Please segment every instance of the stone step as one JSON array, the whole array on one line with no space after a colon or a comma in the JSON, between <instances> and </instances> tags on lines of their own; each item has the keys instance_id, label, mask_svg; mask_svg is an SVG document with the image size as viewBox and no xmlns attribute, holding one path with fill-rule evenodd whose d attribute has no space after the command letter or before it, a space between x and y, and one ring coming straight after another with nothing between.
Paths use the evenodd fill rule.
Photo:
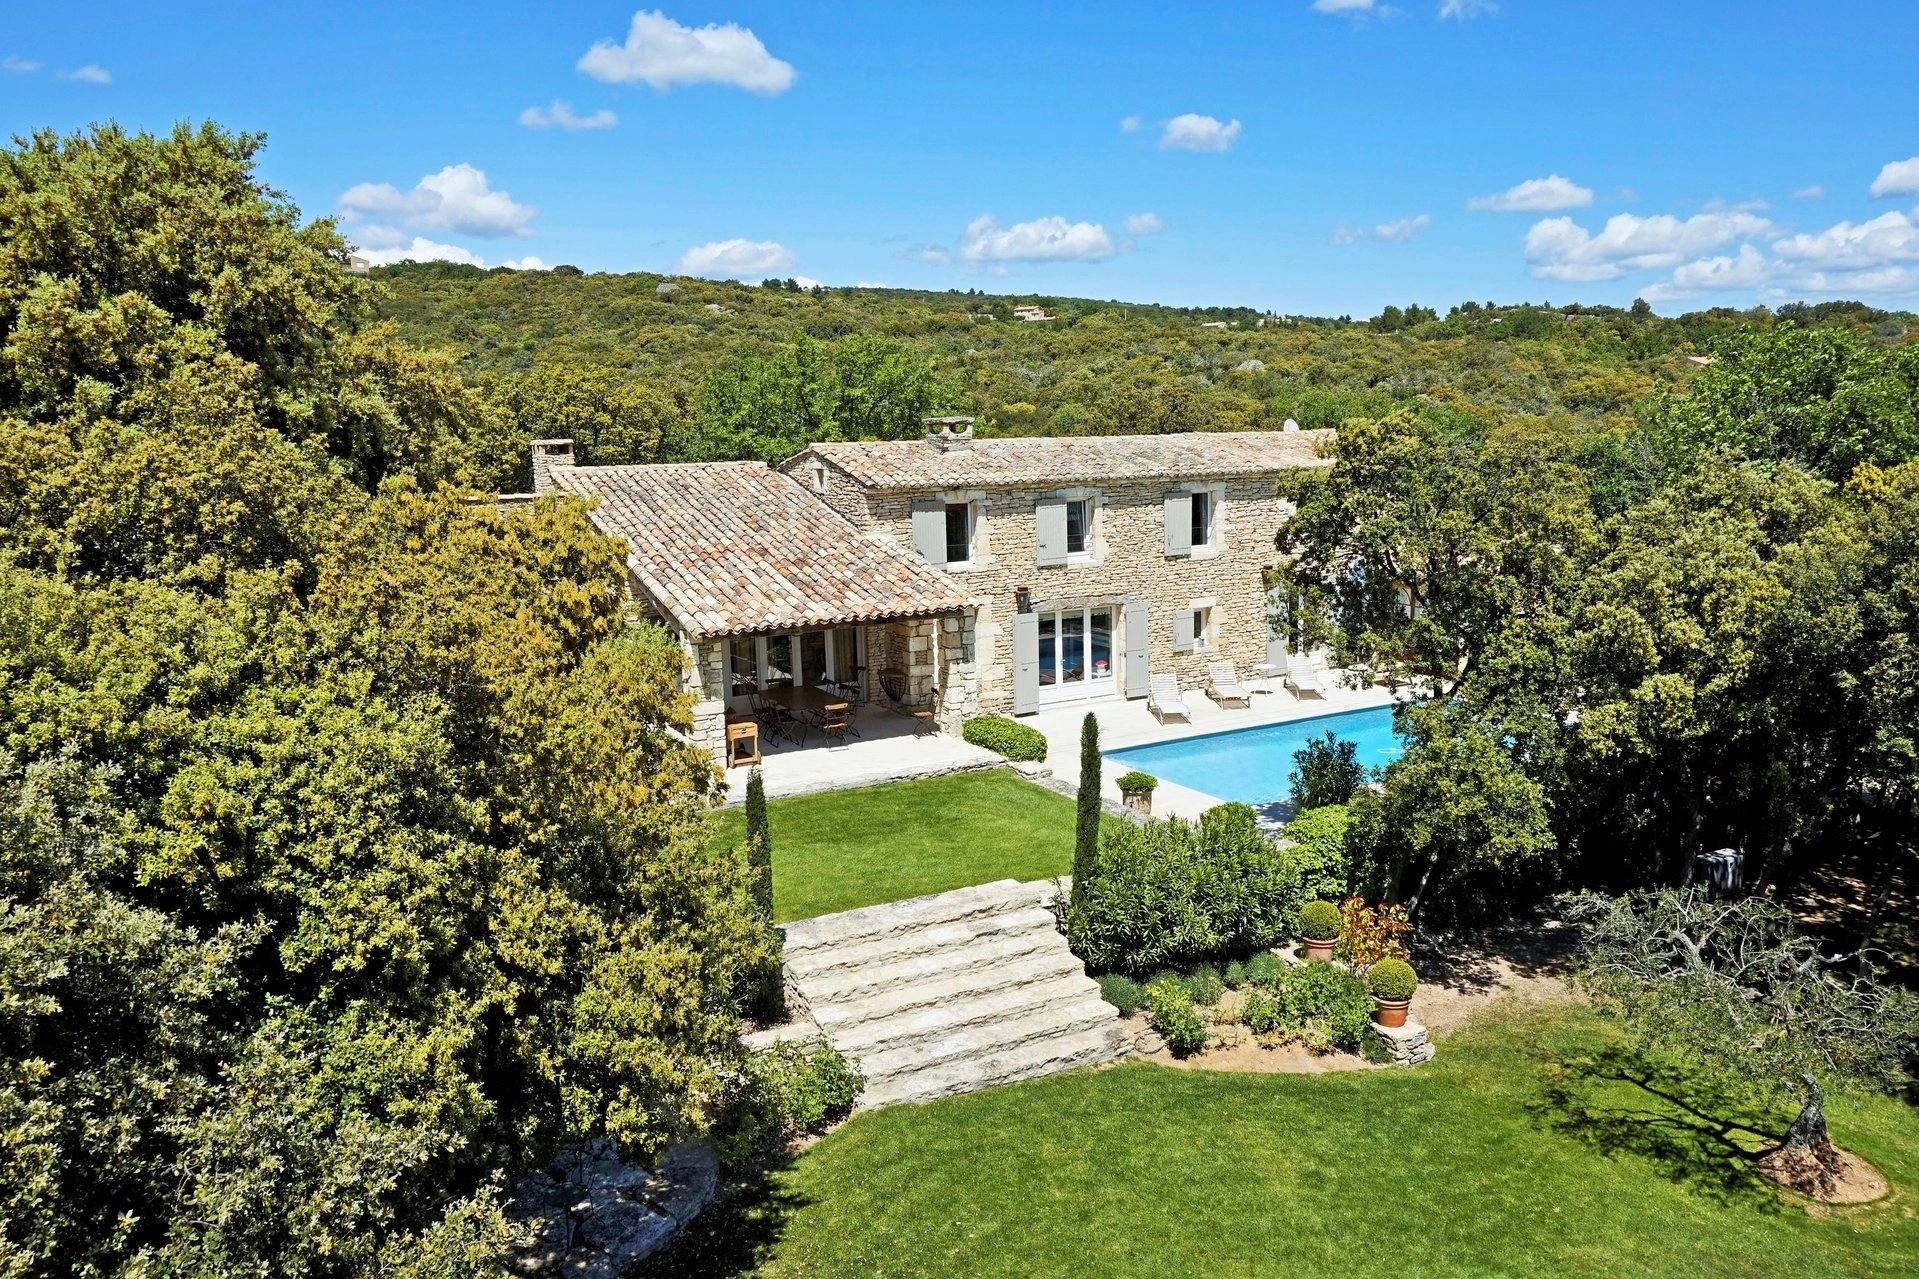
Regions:
<instances>
[{"instance_id":1,"label":"stone step","mask_svg":"<svg viewBox=\"0 0 1919 1279\"><path fill-rule=\"evenodd\" d=\"M1038 888L1009 879L978 886L820 916L783 925L786 955L798 957L820 948L850 945L892 934L996 913L1012 907L1037 903Z\"/></svg>"},{"instance_id":2,"label":"stone step","mask_svg":"<svg viewBox=\"0 0 1919 1279\"><path fill-rule=\"evenodd\" d=\"M1074 1067L1099 1064L1119 1059L1128 1048L1116 1019L1101 1028L1041 1037L1002 1051L893 1075L864 1090L857 1105L867 1110L893 1104L929 1101L975 1089L1034 1078Z\"/></svg>"},{"instance_id":3,"label":"stone step","mask_svg":"<svg viewBox=\"0 0 1919 1279\"><path fill-rule=\"evenodd\" d=\"M910 1011L972 996L983 995L1045 981L1084 973L1083 965L1062 944L1055 949L1042 951L993 966L948 977L921 980L888 987L856 999L823 1004L807 999L809 1014L837 1044L837 1037L865 1022L884 1020Z\"/></svg>"},{"instance_id":4,"label":"stone step","mask_svg":"<svg viewBox=\"0 0 1919 1279\"><path fill-rule=\"evenodd\" d=\"M998 991L976 992L860 1023L838 1032L834 1041L844 1052L860 1054L909 1046L984 1023L1021 1018L1037 1010L1059 1008L1098 997L1098 984L1076 972Z\"/></svg>"},{"instance_id":5,"label":"stone step","mask_svg":"<svg viewBox=\"0 0 1919 1279\"><path fill-rule=\"evenodd\" d=\"M1051 914L1036 908L925 929L851 947L820 950L787 962L788 979L804 985L809 1001L829 1003L854 997L882 987L973 970L1056 945L1057 935Z\"/></svg>"},{"instance_id":6,"label":"stone step","mask_svg":"<svg viewBox=\"0 0 1919 1279\"><path fill-rule=\"evenodd\" d=\"M1003 1018L964 1025L917 1037L913 1042L901 1044L892 1041L856 1054L858 1066L872 1088L883 1089L897 1077L965 1061L987 1059L1041 1039L1112 1027L1113 1018L1110 1006L1078 996L1033 1007L1022 1013L1009 1013Z\"/></svg>"}]
</instances>

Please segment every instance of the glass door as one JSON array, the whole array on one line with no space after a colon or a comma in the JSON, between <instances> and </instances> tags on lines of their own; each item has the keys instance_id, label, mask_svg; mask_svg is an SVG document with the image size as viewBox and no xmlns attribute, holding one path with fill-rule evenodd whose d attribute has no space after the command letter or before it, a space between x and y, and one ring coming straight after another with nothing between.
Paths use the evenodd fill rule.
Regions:
<instances>
[{"instance_id":1,"label":"glass door","mask_svg":"<svg viewBox=\"0 0 1919 1279\"><path fill-rule=\"evenodd\" d=\"M1115 666L1113 649L1114 609L1105 607L1045 611L1038 614L1038 692L1042 703L1054 703L1108 695L1114 691Z\"/></svg>"}]
</instances>

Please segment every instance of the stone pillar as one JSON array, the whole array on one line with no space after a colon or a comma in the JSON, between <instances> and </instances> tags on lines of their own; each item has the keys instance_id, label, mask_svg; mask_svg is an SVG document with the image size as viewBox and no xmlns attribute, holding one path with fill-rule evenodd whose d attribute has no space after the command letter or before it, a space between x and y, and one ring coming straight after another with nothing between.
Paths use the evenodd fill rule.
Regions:
<instances>
[{"instance_id":1,"label":"stone pillar","mask_svg":"<svg viewBox=\"0 0 1919 1279\"><path fill-rule=\"evenodd\" d=\"M1370 1023L1370 1032L1378 1038L1394 1064L1404 1066L1418 1065L1432 1059L1436 1051L1423 1024L1410 1020L1402 1027L1386 1028L1375 1022Z\"/></svg>"},{"instance_id":2,"label":"stone pillar","mask_svg":"<svg viewBox=\"0 0 1919 1279\"><path fill-rule=\"evenodd\" d=\"M940 728L944 732L959 736L966 720L980 714L981 685L975 629L977 613L970 609L964 613L939 619L937 632L941 694Z\"/></svg>"},{"instance_id":3,"label":"stone pillar","mask_svg":"<svg viewBox=\"0 0 1919 1279\"><path fill-rule=\"evenodd\" d=\"M719 766L724 768L726 759L725 715L726 711L726 646L724 641L701 641L688 644L689 660L686 690L695 699L692 714L694 743L707 751Z\"/></svg>"}]
</instances>

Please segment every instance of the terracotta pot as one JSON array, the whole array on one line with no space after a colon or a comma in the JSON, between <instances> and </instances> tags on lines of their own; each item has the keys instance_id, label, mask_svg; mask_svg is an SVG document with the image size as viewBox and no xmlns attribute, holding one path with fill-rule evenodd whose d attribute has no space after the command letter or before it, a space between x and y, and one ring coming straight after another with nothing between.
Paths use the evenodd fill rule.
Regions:
<instances>
[{"instance_id":1,"label":"terracotta pot","mask_svg":"<svg viewBox=\"0 0 1919 1279\"><path fill-rule=\"evenodd\" d=\"M1138 792L1122 792L1126 809L1150 816L1152 804L1152 791L1140 791Z\"/></svg>"},{"instance_id":2,"label":"terracotta pot","mask_svg":"<svg viewBox=\"0 0 1919 1279\"><path fill-rule=\"evenodd\" d=\"M1337 939L1320 940L1308 938L1301 938L1302 955L1305 962L1330 962Z\"/></svg>"},{"instance_id":3,"label":"terracotta pot","mask_svg":"<svg viewBox=\"0 0 1919 1279\"><path fill-rule=\"evenodd\" d=\"M1375 997L1376 1012L1375 1019L1378 1025L1388 1028L1403 1027L1406 1023L1411 999L1388 1000Z\"/></svg>"}]
</instances>

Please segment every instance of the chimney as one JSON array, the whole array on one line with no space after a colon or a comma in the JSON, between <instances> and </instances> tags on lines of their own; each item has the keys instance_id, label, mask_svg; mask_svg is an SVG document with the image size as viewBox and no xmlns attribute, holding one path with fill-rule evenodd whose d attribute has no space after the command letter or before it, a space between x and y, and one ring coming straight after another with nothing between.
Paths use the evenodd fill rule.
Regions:
<instances>
[{"instance_id":1,"label":"chimney","mask_svg":"<svg viewBox=\"0 0 1919 1279\"><path fill-rule=\"evenodd\" d=\"M926 446L942 453L972 448L974 417L923 417L922 422Z\"/></svg>"},{"instance_id":2,"label":"chimney","mask_svg":"<svg viewBox=\"0 0 1919 1279\"><path fill-rule=\"evenodd\" d=\"M572 467L574 463L573 452L574 442L570 439L535 439L531 443L532 485L535 495L547 493L553 489L551 470L555 467Z\"/></svg>"}]
</instances>

